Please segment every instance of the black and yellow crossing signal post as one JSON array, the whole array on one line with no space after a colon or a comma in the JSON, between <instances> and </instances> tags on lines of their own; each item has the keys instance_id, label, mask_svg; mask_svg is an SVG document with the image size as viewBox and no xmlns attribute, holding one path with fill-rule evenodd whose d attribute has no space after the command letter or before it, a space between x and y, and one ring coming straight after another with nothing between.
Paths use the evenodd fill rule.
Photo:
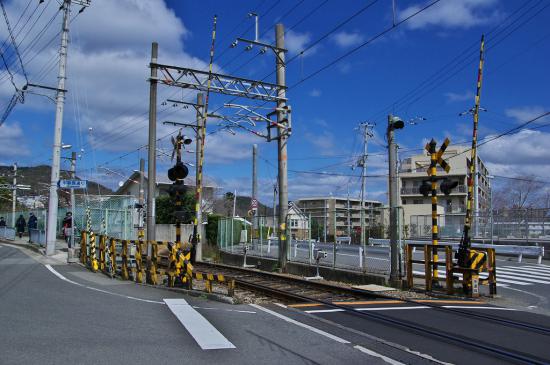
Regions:
<instances>
[{"instance_id":1,"label":"black and yellow crossing signal post","mask_svg":"<svg viewBox=\"0 0 550 365\"><path fill-rule=\"evenodd\" d=\"M443 159L443 155L450 142L450 141L447 137L437 152L436 150L437 142L433 139L424 147L430 155L430 165L427 171L429 178L428 180L424 180L422 185L420 187L420 193L426 196L431 195L432 236L433 254L433 262L434 260L432 279L433 277L433 286L438 285L438 252L437 247L439 239L438 219L437 210L437 181L441 180L440 189L445 195L449 195L458 184L457 180L453 182L444 177L437 177L437 167L438 163L447 173L450 171L450 165Z\"/></svg>"},{"instance_id":2,"label":"black and yellow crossing signal post","mask_svg":"<svg viewBox=\"0 0 550 365\"><path fill-rule=\"evenodd\" d=\"M176 239L173 247L169 247L171 265L175 267L169 267L169 271L173 273L178 273L181 271L180 264L180 251L183 247L181 239L181 222L185 214L185 213L182 209L183 198L186 192L186 188L184 184L184 180L187 176L189 172L187 166L181 161L181 151L183 146L192 143L191 139L181 134L181 130L175 139L172 138L173 149L172 158L176 155L176 164L168 170L168 177L173 183L169 189L169 194L174 200L176 207L174 214L176 221ZM176 277L180 275L170 275L169 286L174 286ZM187 268L183 268L183 272L185 272Z\"/></svg>"}]
</instances>

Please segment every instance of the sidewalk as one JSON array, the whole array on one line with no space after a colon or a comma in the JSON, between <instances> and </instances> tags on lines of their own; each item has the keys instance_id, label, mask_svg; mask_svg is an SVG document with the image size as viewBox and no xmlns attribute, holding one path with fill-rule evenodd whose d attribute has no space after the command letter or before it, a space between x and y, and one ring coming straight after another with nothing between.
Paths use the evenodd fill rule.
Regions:
<instances>
[{"instance_id":1,"label":"sidewalk","mask_svg":"<svg viewBox=\"0 0 550 365\"><path fill-rule=\"evenodd\" d=\"M40 253L45 256L45 248L35 243L29 243L29 239L28 235L24 235L21 239L17 235L15 240L11 240L0 238L0 243L10 244L29 247L35 249ZM66 242L62 239L57 239L55 246L55 254L47 257L53 258L53 259L66 262L67 260L67 253L68 247Z\"/></svg>"}]
</instances>

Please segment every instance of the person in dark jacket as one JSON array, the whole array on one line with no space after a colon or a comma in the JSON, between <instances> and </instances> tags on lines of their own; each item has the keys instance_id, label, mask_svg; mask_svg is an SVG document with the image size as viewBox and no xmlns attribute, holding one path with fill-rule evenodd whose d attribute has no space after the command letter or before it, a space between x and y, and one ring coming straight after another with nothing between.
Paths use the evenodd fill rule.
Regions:
<instances>
[{"instance_id":1,"label":"person in dark jacket","mask_svg":"<svg viewBox=\"0 0 550 365\"><path fill-rule=\"evenodd\" d=\"M25 230L26 224L26 222L23 216L24 215L20 215L16 222L16 227L19 238L22 238L22 236Z\"/></svg>"},{"instance_id":2,"label":"person in dark jacket","mask_svg":"<svg viewBox=\"0 0 550 365\"><path fill-rule=\"evenodd\" d=\"M72 236L74 232L72 226L72 214L71 212L67 212L65 218L64 218L62 223L63 229L63 233L65 240L67 243L69 248L71 248L71 246Z\"/></svg>"},{"instance_id":3,"label":"person in dark jacket","mask_svg":"<svg viewBox=\"0 0 550 365\"><path fill-rule=\"evenodd\" d=\"M37 227L37 218L31 211L28 221L28 225L29 239L29 243L31 243L31 229L36 229Z\"/></svg>"},{"instance_id":4,"label":"person in dark jacket","mask_svg":"<svg viewBox=\"0 0 550 365\"><path fill-rule=\"evenodd\" d=\"M6 222L4 218L5 217L0 217L0 227L4 227L6 226Z\"/></svg>"}]
</instances>

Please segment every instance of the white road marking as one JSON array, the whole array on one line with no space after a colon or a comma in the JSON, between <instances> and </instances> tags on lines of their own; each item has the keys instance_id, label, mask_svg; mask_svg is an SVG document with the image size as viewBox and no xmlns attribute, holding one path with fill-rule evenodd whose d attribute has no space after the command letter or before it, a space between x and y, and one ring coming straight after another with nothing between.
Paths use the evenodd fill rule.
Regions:
<instances>
[{"instance_id":1,"label":"white road marking","mask_svg":"<svg viewBox=\"0 0 550 365\"><path fill-rule=\"evenodd\" d=\"M382 359L385 362L392 365L406 365L403 363L395 360L368 349L364 347L359 345L355 345L354 348L368 355Z\"/></svg>"},{"instance_id":2,"label":"white road marking","mask_svg":"<svg viewBox=\"0 0 550 365\"><path fill-rule=\"evenodd\" d=\"M231 312L244 313L251 314L255 314L258 312L253 311L241 310L227 309L223 308L207 307L194 306L192 307L196 309L211 310L226 311Z\"/></svg>"},{"instance_id":3,"label":"white road marking","mask_svg":"<svg viewBox=\"0 0 550 365\"><path fill-rule=\"evenodd\" d=\"M528 270L522 270L500 268L498 269L497 270L497 275L501 273L504 273L518 275L525 275L531 277L535 277L543 279L550 279L550 273L546 274L546 273L543 274L536 272Z\"/></svg>"},{"instance_id":4,"label":"white road marking","mask_svg":"<svg viewBox=\"0 0 550 365\"><path fill-rule=\"evenodd\" d=\"M546 274L546 275L550 274L550 269L546 268L537 267L533 266L523 266L524 269L534 271L539 272L542 274Z\"/></svg>"},{"instance_id":5,"label":"white road marking","mask_svg":"<svg viewBox=\"0 0 550 365\"><path fill-rule=\"evenodd\" d=\"M468 306L450 305L441 306L444 308L465 309L482 309L497 310L512 311L516 311L516 309L510 308L499 307L481 306Z\"/></svg>"},{"instance_id":6,"label":"white road marking","mask_svg":"<svg viewBox=\"0 0 550 365\"><path fill-rule=\"evenodd\" d=\"M249 304L253 307L259 310L263 311L276 317L298 326L309 330L320 335L328 338L340 343L345 344L349 344L350 342L346 340L319 329L303 323L288 317L266 308L256 304Z\"/></svg>"},{"instance_id":7,"label":"white road marking","mask_svg":"<svg viewBox=\"0 0 550 365\"><path fill-rule=\"evenodd\" d=\"M55 270L50 264L46 264L45 267L56 276L60 279L67 282L81 287L99 292L124 298L143 302L164 305L165 303L163 302L133 297L124 295L93 287L82 284L71 280L67 278Z\"/></svg>"},{"instance_id":8,"label":"white road marking","mask_svg":"<svg viewBox=\"0 0 550 365\"><path fill-rule=\"evenodd\" d=\"M423 309L428 309L432 307L426 306L412 306L404 307L406 306L402 306L400 307L381 307L361 308L354 308L355 310L362 311L373 311L394 310L404 310Z\"/></svg>"},{"instance_id":9,"label":"white road marking","mask_svg":"<svg viewBox=\"0 0 550 365\"><path fill-rule=\"evenodd\" d=\"M220 349L226 349L235 348L235 346L220 333L210 322L194 309L183 299L164 299L164 301L168 307L182 324L203 350Z\"/></svg>"},{"instance_id":10,"label":"white road marking","mask_svg":"<svg viewBox=\"0 0 550 365\"><path fill-rule=\"evenodd\" d=\"M323 310L307 310L304 312L312 314L319 313L325 313L338 312L342 312L346 310L344 309L327 309Z\"/></svg>"},{"instance_id":11,"label":"white road marking","mask_svg":"<svg viewBox=\"0 0 550 365\"><path fill-rule=\"evenodd\" d=\"M521 277L517 276L513 274L503 274L501 273L497 275L497 281L502 279L503 278L514 279L529 282L544 284L550 284L550 281L537 280L537 279Z\"/></svg>"},{"instance_id":12,"label":"white road marking","mask_svg":"<svg viewBox=\"0 0 550 365\"><path fill-rule=\"evenodd\" d=\"M509 283L507 284L527 285L533 285L529 283L520 282L507 279L500 279L500 277L498 274L498 269L497 271L497 286L503 286L498 283L498 282ZM414 274L420 275L424 275L425 273L421 271L413 271ZM439 277L444 278L446 278L446 274L440 271L439 272ZM463 274L457 274L458 277L461 278ZM486 277L481 276L482 279L485 279Z\"/></svg>"}]
</instances>

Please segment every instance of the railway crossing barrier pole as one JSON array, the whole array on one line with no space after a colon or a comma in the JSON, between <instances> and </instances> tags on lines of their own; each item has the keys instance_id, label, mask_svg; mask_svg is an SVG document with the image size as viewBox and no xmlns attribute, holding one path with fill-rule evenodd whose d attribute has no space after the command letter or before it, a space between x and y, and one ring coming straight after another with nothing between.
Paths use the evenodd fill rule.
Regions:
<instances>
[{"instance_id":1,"label":"railway crossing barrier pole","mask_svg":"<svg viewBox=\"0 0 550 365\"><path fill-rule=\"evenodd\" d=\"M454 277L452 271L453 264L452 255L453 255L452 246L446 246L445 248L446 270L446 286L447 292L450 296L454 293Z\"/></svg>"},{"instance_id":2,"label":"railway crossing barrier pole","mask_svg":"<svg viewBox=\"0 0 550 365\"><path fill-rule=\"evenodd\" d=\"M431 291L432 289L432 260L431 256L432 252L429 246L425 244L424 249L424 253L425 275L425 283L426 291Z\"/></svg>"},{"instance_id":3,"label":"railway crossing barrier pole","mask_svg":"<svg viewBox=\"0 0 550 365\"><path fill-rule=\"evenodd\" d=\"M150 264L148 268L148 284L157 285L158 281L157 272L158 250L158 246L157 242L153 241L154 242L150 242L151 253L149 257L148 258L148 262L149 260Z\"/></svg>"},{"instance_id":4,"label":"railway crossing barrier pole","mask_svg":"<svg viewBox=\"0 0 550 365\"><path fill-rule=\"evenodd\" d=\"M359 267L362 268L363 268L363 247L359 246Z\"/></svg>"}]
</instances>

